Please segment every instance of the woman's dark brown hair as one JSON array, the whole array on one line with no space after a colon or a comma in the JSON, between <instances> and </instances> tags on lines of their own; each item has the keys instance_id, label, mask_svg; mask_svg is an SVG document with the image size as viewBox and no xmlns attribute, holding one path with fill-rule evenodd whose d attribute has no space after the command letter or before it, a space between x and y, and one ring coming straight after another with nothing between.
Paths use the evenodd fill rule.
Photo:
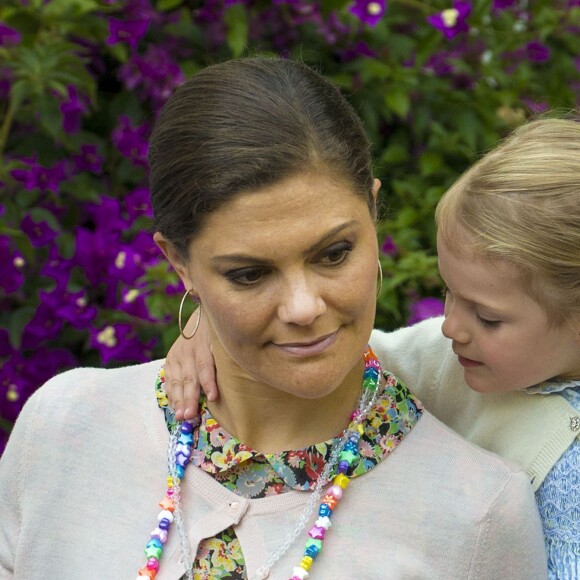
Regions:
<instances>
[{"instance_id":1,"label":"woman's dark brown hair","mask_svg":"<svg viewBox=\"0 0 580 580\"><path fill-rule=\"evenodd\" d=\"M180 86L170 98L158 118L151 137L149 155L151 196L157 228L185 258L189 244L202 227L204 214L212 211L237 194L258 190L305 171L323 172L349 184L355 193L365 198L373 215L376 207L371 193L373 179L369 144L357 114L333 84L302 63L278 58L257 57L229 61L205 68Z\"/></svg>"}]
</instances>

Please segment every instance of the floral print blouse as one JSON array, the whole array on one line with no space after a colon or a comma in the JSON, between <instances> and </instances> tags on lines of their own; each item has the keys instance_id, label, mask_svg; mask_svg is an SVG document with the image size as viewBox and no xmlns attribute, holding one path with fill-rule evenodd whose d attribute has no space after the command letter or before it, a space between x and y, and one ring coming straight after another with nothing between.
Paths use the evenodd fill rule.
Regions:
<instances>
[{"instance_id":1,"label":"floral print blouse","mask_svg":"<svg viewBox=\"0 0 580 580\"><path fill-rule=\"evenodd\" d=\"M195 431L192 455L192 464L208 473L228 489L246 498L257 498L284 493L290 490L311 490L329 457L334 440L330 440L301 449L269 454L264 454L250 448L223 429L210 414L204 397L200 401L201 423ZM395 376L384 372L385 382L380 395L363 423L364 433L360 440L360 460L351 477L358 477L370 470L387 456L400 442L420 418L423 410L422 405ZM212 538L207 538L200 543L194 564L193 576L197 580L243 580L247 578L243 553L234 529L230 527ZM171 429L176 424L164 388L164 373L162 368L156 382L156 395L159 407L164 410L167 427Z\"/></svg>"}]
</instances>

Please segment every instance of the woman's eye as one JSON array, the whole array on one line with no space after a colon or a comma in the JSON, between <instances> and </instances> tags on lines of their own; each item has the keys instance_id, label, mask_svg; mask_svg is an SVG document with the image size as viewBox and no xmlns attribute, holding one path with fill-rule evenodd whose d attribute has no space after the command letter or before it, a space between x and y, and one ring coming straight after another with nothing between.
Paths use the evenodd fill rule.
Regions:
<instances>
[{"instance_id":1,"label":"woman's eye","mask_svg":"<svg viewBox=\"0 0 580 580\"><path fill-rule=\"evenodd\" d=\"M347 242L342 242L339 244L337 244L327 249L322 256L322 262L327 265L335 266L340 264L345 261L352 249L352 245Z\"/></svg>"},{"instance_id":2,"label":"woman's eye","mask_svg":"<svg viewBox=\"0 0 580 580\"><path fill-rule=\"evenodd\" d=\"M443 298L446 298L449 292L449 289L444 285L441 290L441 294Z\"/></svg>"},{"instance_id":3,"label":"woman's eye","mask_svg":"<svg viewBox=\"0 0 580 580\"><path fill-rule=\"evenodd\" d=\"M232 283L247 286L253 285L257 283L266 275L266 271L264 269L256 268L244 268L231 271L226 274L227 279Z\"/></svg>"},{"instance_id":4,"label":"woman's eye","mask_svg":"<svg viewBox=\"0 0 580 580\"><path fill-rule=\"evenodd\" d=\"M492 320L484 318L478 315L477 318L478 323L482 326L488 328L496 328L501 324L501 320Z\"/></svg>"}]
</instances>

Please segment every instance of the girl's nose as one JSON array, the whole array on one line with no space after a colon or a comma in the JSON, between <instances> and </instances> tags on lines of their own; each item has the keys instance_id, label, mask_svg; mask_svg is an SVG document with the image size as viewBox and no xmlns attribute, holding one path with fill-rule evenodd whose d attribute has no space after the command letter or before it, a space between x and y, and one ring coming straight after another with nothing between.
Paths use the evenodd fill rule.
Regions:
<instances>
[{"instance_id":1,"label":"girl's nose","mask_svg":"<svg viewBox=\"0 0 580 580\"><path fill-rule=\"evenodd\" d=\"M456 342L464 344L470 342L470 334L460 315L456 312L454 308L448 307L446 302L445 313L445 317L442 326L442 332L444 336Z\"/></svg>"}]
</instances>

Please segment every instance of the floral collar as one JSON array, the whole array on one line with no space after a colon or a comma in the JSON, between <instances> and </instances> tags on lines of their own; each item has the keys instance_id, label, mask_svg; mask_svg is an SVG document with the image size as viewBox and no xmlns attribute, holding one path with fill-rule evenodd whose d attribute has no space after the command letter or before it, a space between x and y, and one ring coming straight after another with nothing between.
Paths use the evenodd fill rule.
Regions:
<instances>
[{"instance_id":1,"label":"floral collar","mask_svg":"<svg viewBox=\"0 0 580 580\"><path fill-rule=\"evenodd\" d=\"M543 382L523 390L528 394L542 394L559 393L567 389L580 389L580 379L561 379L555 378Z\"/></svg>"},{"instance_id":2,"label":"floral collar","mask_svg":"<svg viewBox=\"0 0 580 580\"><path fill-rule=\"evenodd\" d=\"M201 423L195 433L192 458L194 465L212 475L229 489L247 497L261 497L291 490L308 490L312 488L329 457L333 439L301 449L269 454L265 454L252 449L225 431L211 415L204 396L200 400ZM352 477L360 476L370 470L387 456L395 448L421 417L423 410L422 404L391 374L383 373L386 380L381 394L363 423L364 433L360 441L360 461L355 469ZM176 422L164 389L164 372L161 368L155 386L158 405L164 411L166 424L169 430Z\"/></svg>"}]
</instances>

